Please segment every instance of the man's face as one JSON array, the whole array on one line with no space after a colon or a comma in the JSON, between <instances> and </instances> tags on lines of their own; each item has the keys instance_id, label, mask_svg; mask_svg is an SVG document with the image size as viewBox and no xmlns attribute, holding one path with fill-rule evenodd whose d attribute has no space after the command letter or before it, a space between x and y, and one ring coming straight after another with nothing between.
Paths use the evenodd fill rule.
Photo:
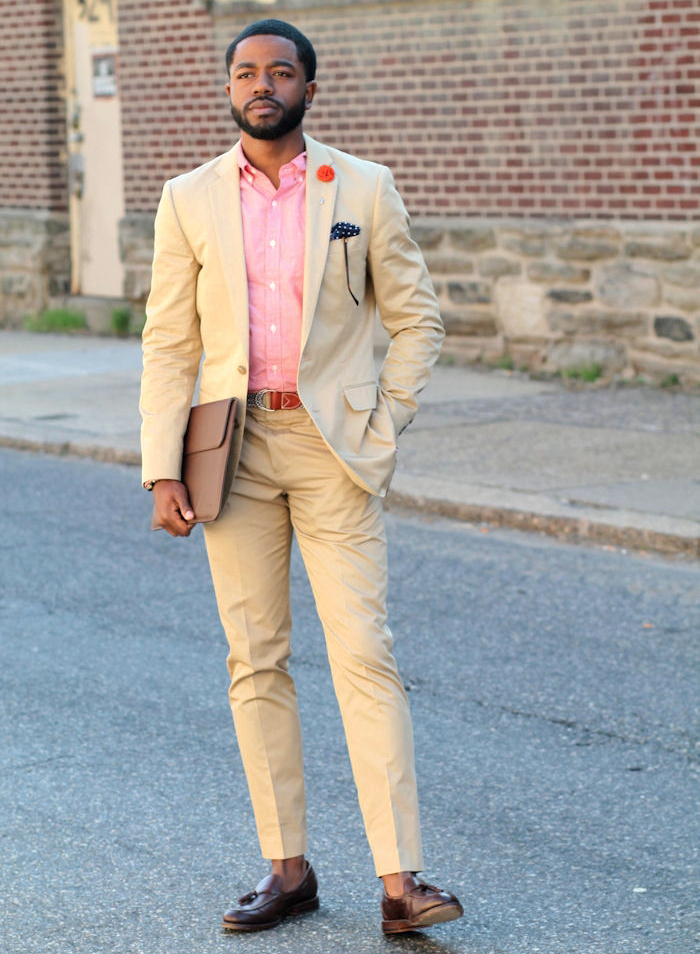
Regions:
<instances>
[{"instance_id":1,"label":"man's face","mask_svg":"<svg viewBox=\"0 0 700 954\"><path fill-rule=\"evenodd\" d=\"M299 60L295 45L291 40L273 35L261 35L246 38L237 45L230 71L230 82L225 86L230 99L233 118L243 132L257 139L272 140L279 139L299 126L313 98L316 88L316 82L306 82L304 67Z\"/></svg>"}]
</instances>

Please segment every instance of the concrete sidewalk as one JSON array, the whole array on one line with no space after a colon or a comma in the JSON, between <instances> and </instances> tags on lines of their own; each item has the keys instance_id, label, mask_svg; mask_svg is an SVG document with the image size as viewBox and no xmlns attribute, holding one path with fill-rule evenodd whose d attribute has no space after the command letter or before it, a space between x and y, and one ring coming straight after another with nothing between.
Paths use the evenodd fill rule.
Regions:
<instances>
[{"instance_id":1,"label":"concrete sidewalk","mask_svg":"<svg viewBox=\"0 0 700 954\"><path fill-rule=\"evenodd\" d=\"M405 506L484 524L542 531L572 539L587 539L610 545L700 556L700 395L637 387L586 387L576 391L558 382L539 382L511 373L439 365L425 391L417 418L400 439L399 463L386 506ZM71 453L133 464L139 463L138 399L141 353L139 341L80 336L40 335L0 329L0 441L2 445L58 453Z\"/></svg>"}]
</instances>

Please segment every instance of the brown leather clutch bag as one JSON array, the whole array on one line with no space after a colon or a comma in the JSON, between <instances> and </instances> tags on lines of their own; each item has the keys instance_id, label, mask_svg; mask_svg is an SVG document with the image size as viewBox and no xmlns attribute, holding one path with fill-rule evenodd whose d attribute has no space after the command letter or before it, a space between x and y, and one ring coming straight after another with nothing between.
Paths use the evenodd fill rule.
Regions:
<instances>
[{"instance_id":1,"label":"brown leather clutch bag","mask_svg":"<svg viewBox=\"0 0 700 954\"><path fill-rule=\"evenodd\" d=\"M186 486L195 517L195 522L211 522L219 516L229 492L233 477L233 470L230 465L234 431L237 425L236 414L236 398L227 399L192 406L183 442L182 481ZM151 528L155 530L163 528L157 519L154 506Z\"/></svg>"}]
</instances>

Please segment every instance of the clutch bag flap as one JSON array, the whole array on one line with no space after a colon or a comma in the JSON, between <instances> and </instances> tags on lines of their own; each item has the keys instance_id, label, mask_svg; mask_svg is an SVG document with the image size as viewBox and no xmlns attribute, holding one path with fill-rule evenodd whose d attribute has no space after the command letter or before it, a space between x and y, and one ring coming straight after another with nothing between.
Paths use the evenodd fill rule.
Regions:
<instances>
[{"instance_id":1,"label":"clutch bag flap","mask_svg":"<svg viewBox=\"0 0 700 954\"><path fill-rule=\"evenodd\" d=\"M183 441L183 448L181 480L185 484L195 517L195 522L210 522L218 517L230 490L233 475L230 463L233 433L236 426L236 398L229 398L192 407ZM160 529L154 509L152 529Z\"/></svg>"}]
</instances>

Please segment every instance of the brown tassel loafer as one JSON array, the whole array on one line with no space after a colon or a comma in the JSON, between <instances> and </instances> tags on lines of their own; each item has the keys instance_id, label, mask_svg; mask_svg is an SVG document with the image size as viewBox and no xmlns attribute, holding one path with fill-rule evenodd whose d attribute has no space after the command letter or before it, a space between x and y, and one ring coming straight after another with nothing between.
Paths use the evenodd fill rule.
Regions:
<instances>
[{"instance_id":1,"label":"brown tassel loafer","mask_svg":"<svg viewBox=\"0 0 700 954\"><path fill-rule=\"evenodd\" d=\"M285 917L304 913L318 908L317 881L312 867L308 865L301 882L293 889L286 892L282 890L282 879L277 875L270 874L263 878L254 890L238 900L238 905L224 914L222 927L229 931L257 931L277 927Z\"/></svg>"},{"instance_id":2,"label":"brown tassel loafer","mask_svg":"<svg viewBox=\"0 0 700 954\"><path fill-rule=\"evenodd\" d=\"M383 919L382 930L388 934L417 930L436 924L457 919L463 915L463 908L458 899L452 894L434 886L419 881L416 885L408 888L401 897L391 897L384 892L381 905Z\"/></svg>"}]
</instances>

